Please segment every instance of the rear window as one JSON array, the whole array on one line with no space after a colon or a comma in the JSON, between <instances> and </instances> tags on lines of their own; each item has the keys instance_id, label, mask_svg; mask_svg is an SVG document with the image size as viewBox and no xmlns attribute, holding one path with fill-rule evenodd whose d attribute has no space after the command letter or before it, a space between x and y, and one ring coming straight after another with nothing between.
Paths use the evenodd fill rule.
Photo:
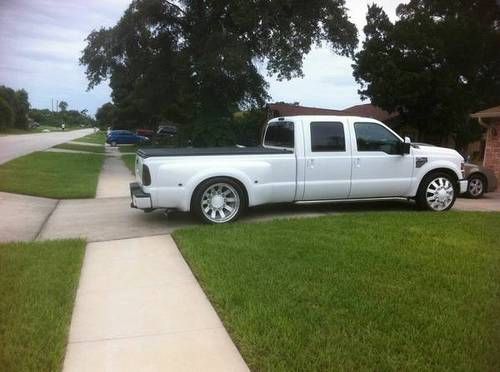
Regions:
<instances>
[{"instance_id":1,"label":"rear window","mask_svg":"<svg viewBox=\"0 0 500 372\"><path fill-rule=\"evenodd\" d=\"M311 136L311 152L345 152L345 137L343 125L341 122L311 122L310 126Z\"/></svg>"},{"instance_id":2,"label":"rear window","mask_svg":"<svg viewBox=\"0 0 500 372\"><path fill-rule=\"evenodd\" d=\"M281 122L273 122L268 125L265 136L264 141L264 146L277 147L290 148L294 148L294 127L292 122L279 121Z\"/></svg>"}]
</instances>

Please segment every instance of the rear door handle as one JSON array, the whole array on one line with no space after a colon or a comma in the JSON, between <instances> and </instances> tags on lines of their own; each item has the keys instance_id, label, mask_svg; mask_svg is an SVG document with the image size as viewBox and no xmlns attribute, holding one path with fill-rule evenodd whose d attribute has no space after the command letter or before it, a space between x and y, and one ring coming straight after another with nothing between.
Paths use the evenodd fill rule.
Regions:
<instances>
[{"instance_id":1,"label":"rear door handle","mask_svg":"<svg viewBox=\"0 0 500 372\"><path fill-rule=\"evenodd\" d=\"M354 167L359 168L360 168L360 158L358 157L356 158L354 158Z\"/></svg>"},{"instance_id":2,"label":"rear door handle","mask_svg":"<svg viewBox=\"0 0 500 372\"><path fill-rule=\"evenodd\" d=\"M309 168L314 168L314 159L308 159L306 162L306 166Z\"/></svg>"}]
</instances>

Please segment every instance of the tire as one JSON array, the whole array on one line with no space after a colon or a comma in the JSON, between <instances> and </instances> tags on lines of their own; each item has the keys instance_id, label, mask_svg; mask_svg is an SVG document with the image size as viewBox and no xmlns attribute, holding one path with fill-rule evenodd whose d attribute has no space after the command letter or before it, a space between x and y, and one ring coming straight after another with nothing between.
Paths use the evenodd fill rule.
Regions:
<instances>
[{"instance_id":1,"label":"tire","mask_svg":"<svg viewBox=\"0 0 500 372\"><path fill-rule=\"evenodd\" d=\"M486 187L486 183L485 179L482 175L478 174L474 174L469 177L468 182L466 195L470 198L476 199L480 198L484 195Z\"/></svg>"},{"instance_id":2,"label":"tire","mask_svg":"<svg viewBox=\"0 0 500 372\"><path fill-rule=\"evenodd\" d=\"M434 172L425 176L421 182L415 199L418 208L422 210L426 210L438 212L449 210L454 205L458 192L457 186L455 181L449 174L442 172Z\"/></svg>"},{"instance_id":3,"label":"tire","mask_svg":"<svg viewBox=\"0 0 500 372\"><path fill-rule=\"evenodd\" d=\"M111 144L112 147L116 147L117 146L117 142L116 141L112 141Z\"/></svg>"},{"instance_id":4,"label":"tire","mask_svg":"<svg viewBox=\"0 0 500 372\"><path fill-rule=\"evenodd\" d=\"M237 220L246 207L246 195L240 184L230 178L222 177L217 177L202 182L195 190L191 202L191 211L203 222L209 224L220 224L232 222Z\"/></svg>"}]
</instances>

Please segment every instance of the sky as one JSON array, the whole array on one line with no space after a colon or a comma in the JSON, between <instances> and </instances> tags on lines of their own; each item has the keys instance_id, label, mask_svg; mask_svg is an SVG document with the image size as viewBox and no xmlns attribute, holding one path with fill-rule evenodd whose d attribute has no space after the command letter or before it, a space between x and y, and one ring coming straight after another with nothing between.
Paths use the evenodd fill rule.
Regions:
<instances>
[{"instance_id":1,"label":"sky","mask_svg":"<svg viewBox=\"0 0 500 372\"><path fill-rule=\"evenodd\" d=\"M69 102L69 109L83 110L87 109L93 115L98 107L111 100L110 95L111 91L106 82L87 92L88 83L84 73L84 67L79 65L78 60L86 44L85 38L93 29L114 26L130 3L130 0L0 0L0 85L6 85L15 89L23 88L28 91L32 108L51 108L52 102L63 100ZM359 87L352 76L351 59L336 55L325 46L315 48L305 57L303 69L305 77L279 82L273 77L266 76L272 101L298 102L306 106L341 109L361 103L358 93ZM391 19L395 19L395 9L403 0L345 0L352 22L356 24L361 39L368 4L373 2L382 6Z\"/></svg>"}]
</instances>

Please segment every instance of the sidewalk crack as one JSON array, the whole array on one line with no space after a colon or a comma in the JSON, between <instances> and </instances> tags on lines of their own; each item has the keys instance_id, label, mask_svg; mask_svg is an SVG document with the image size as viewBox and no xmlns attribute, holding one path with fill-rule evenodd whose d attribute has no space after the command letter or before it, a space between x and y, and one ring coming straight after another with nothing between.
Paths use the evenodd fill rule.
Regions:
<instances>
[{"instance_id":1,"label":"sidewalk crack","mask_svg":"<svg viewBox=\"0 0 500 372\"><path fill-rule=\"evenodd\" d=\"M36 237L32 240L38 240L46 225L56 209L61 201L62 200L57 200L53 208L47 216L41 225L40 228L35 236Z\"/></svg>"}]
</instances>

